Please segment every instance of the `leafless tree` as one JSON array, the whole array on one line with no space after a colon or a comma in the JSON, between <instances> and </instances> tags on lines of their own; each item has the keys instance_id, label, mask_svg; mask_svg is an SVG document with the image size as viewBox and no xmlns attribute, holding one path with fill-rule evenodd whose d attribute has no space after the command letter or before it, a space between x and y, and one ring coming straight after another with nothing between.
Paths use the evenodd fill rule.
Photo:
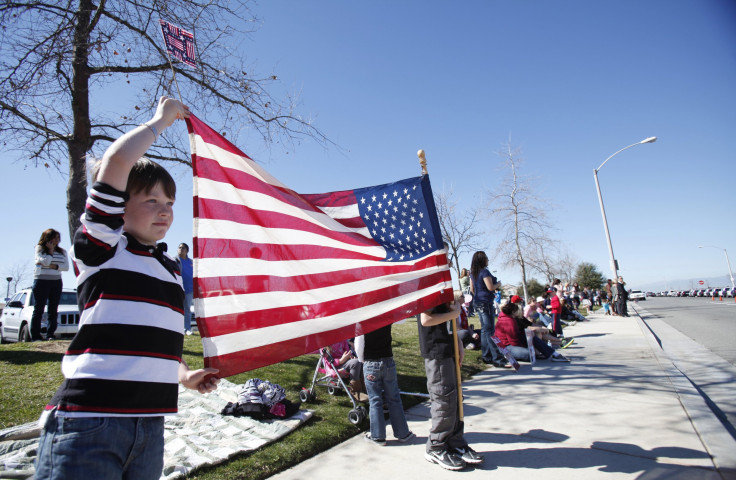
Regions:
<instances>
[{"instance_id":1,"label":"leafless tree","mask_svg":"<svg viewBox=\"0 0 736 480\"><path fill-rule=\"evenodd\" d=\"M470 252L483 249L483 243L484 233L479 223L480 208L473 208L460 212L452 189L448 192L434 193L434 200L442 233L443 239L448 244L451 260L451 265L457 274L459 280L460 274L459 254Z\"/></svg>"},{"instance_id":2,"label":"leafless tree","mask_svg":"<svg viewBox=\"0 0 736 480\"><path fill-rule=\"evenodd\" d=\"M10 291L10 295L14 294L18 290L19 286L24 289L28 285L31 274L31 268L29 262L19 261L7 267L6 272L5 279L11 278L9 283Z\"/></svg>"},{"instance_id":3,"label":"leafless tree","mask_svg":"<svg viewBox=\"0 0 736 480\"><path fill-rule=\"evenodd\" d=\"M552 228L540 206L545 203L532 193L532 178L520 174L521 158L519 149L513 149L510 140L498 154L503 158L503 169L508 171L496 193L490 193L490 215L494 221L493 230L501 236L498 252L499 258L505 267L518 266L521 272L524 297L528 299L527 280L528 259L539 245L548 242L549 234Z\"/></svg>"},{"instance_id":4,"label":"leafless tree","mask_svg":"<svg viewBox=\"0 0 736 480\"><path fill-rule=\"evenodd\" d=\"M559 263L560 279L565 283L571 283L575 277L575 273L577 269L580 262L578 260L574 255L567 251L566 251L559 257Z\"/></svg>"},{"instance_id":5,"label":"leafless tree","mask_svg":"<svg viewBox=\"0 0 736 480\"><path fill-rule=\"evenodd\" d=\"M307 120L293 113L294 99L287 94L276 98L269 92L276 87L277 75L257 75L244 63L244 44L256 22L248 8L249 0L152 0L144 2L137 0L7 0L0 3L0 22L2 33L0 44L0 136L6 150L15 150L30 163L62 171L68 163L67 205L70 236L76 230L86 199L88 153L99 154L109 142L150 116L160 95L179 96L172 85L173 77L163 43L158 19L165 19L195 34L198 69L174 63L183 101L214 127L234 139L242 128L257 132L268 143L282 140L289 142L305 136L325 143L326 137ZM188 144L170 132L161 136L147 155L151 158L189 164ZM128 87L137 97L137 103L127 111L111 113L103 109L125 94Z\"/></svg>"},{"instance_id":6,"label":"leafless tree","mask_svg":"<svg viewBox=\"0 0 736 480\"><path fill-rule=\"evenodd\" d=\"M530 246L529 252L527 256L527 264L533 270L543 275L547 284L552 284L553 280L560 275L559 254L559 245L557 241L546 238L539 240L535 239Z\"/></svg>"}]
</instances>

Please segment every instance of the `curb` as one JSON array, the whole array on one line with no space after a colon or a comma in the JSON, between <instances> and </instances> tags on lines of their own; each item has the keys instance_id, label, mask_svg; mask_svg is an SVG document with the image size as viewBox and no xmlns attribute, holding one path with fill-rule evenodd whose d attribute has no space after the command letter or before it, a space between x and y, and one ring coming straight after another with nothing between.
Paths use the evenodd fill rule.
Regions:
<instances>
[{"instance_id":1,"label":"curb","mask_svg":"<svg viewBox=\"0 0 736 480\"><path fill-rule=\"evenodd\" d=\"M648 313L644 308L634 305L635 318L650 346L659 364L669 379L676 394L695 431L704 447L709 454L716 470L724 480L736 479L736 440L728 431L708 405L700 392L688 377L676 366L674 361L662 347L658 336L651 326L641 318L640 311Z\"/></svg>"}]
</instances>

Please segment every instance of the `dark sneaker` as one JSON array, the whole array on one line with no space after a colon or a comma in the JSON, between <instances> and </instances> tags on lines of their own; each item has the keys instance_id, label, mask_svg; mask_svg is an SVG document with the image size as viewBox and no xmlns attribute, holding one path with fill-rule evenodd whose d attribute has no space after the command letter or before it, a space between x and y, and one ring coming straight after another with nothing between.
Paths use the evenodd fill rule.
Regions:
<instances>
[{"instance_id":1,"label":"dark sneaker","mask_svg":"<svg viewBox=\"0 0 736 480\"><path fill-rule=\"evenodd\" d=\"M452 450L453 454L459 457L468 464L479 464L483 462L483 457L476 452L470 447L466 446L465 448L457 448Z\"/></svg>"},{"instance_id":2,"label":"dark sneaker","mask_svg":"<svg viewBox=\"0 0 736 480\"><path fill-rule=\"evenodd\" d=\"M574 343L574 338L572 337L567 337L569 338L565 338L561 343L560 348L565 349L569 346Z\"/></svg>"},{"instance_id":3,"label":"dark sneaker","mask_svg":"<svg viewBox=\"0 0 736 480\"><path fill-rule=\"evenodd\" d=\"M384 439L375 439L371 436L370 432L366 432L364 437L367 442L377 445L381 446L385 446L386 444L386 440Z\"/></svg>"},{"instance_id":4,"label":"dark sneaker","mask_svg":"<svg viewBox=\"0 0 736 480\"><path fill-rule=\"evenodd\" d=\"M408 442L417 436L412 432L410 431L406 436L402 438L398 438L398 441L402 443L404 443Z\"/></svg>"},{"instance_id":5,"label":"dark sneaker","mask_svg":"<svg viewBox=\"0 0 736 480\"><path fill-rule=\"evenodd\" d=\"M570 360L562 355L553 355L550 360L553 362L570 362Z\"/></svg>"},{"instance_id":6,"label":"dark sneaker","mask_svg":"<svg viewBox=\"0 0 736 480\"><path fill-rule=\"evenodd\" d=\"M447 450L433 450L425 452L425 459L431 463L435 463L445 469L452 470L459 470L465 467L466 465L465 461L458 457L450 454Z\"/></svg>"}]
</instances>

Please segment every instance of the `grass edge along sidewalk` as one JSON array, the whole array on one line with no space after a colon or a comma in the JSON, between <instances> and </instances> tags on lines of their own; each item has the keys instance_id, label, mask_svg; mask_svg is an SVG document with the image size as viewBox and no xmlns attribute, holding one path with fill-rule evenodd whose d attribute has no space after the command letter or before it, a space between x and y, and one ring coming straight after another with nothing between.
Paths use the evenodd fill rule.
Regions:
<instances>
[{"instance_id":1,"label":"grass edge along sidewalk","mask_svg":"<svg viewBox=\"0 0 736 480\"><path fill-rule=\"evenodd\" d=\"M325 388L317 389L317 399L302 407L314 411L313 418L296 430L278 441L254 451L239 455L219 465L199 469L187 477L196 480L237 479L260 480L287 469L358 434L361 430L349 422L348 413L353 405L344 393L333 396L328 395ZM0 429L35 421L63 379L60 369L61 358L68 342L57 341L0 345ZM426 379L423 360L419 350L416 320L412 318L393 326L393 348L399 379L399 385L403 391L426 393ZM273 365L227 378L233 383L240 384L251 378L259 378L277 383L286 389L289 400L297 403L299 390L310 385L318 359L316 354L298 357ZM201 368L203 364L201 338L196 335L184 337L184 357L191 369ZM466 358L462 370L462 375L465 380L485 368L478 351L466 351ZM427 399L403 395L402 399L405 410ZM367 419L362 428L367 428Z\"/></svg>"}]
</instances>

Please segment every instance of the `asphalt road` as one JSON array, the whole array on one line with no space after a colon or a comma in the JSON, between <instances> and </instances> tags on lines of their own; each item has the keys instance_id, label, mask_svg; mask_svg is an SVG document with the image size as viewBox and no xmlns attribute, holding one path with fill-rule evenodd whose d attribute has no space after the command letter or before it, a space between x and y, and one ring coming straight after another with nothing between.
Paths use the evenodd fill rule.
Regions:
<instances>
[{"instance_id":1,"label":"asphalt road","mask_svg":"<svg viewBox=\"0 0 736 480\"><path fill-rule=\"evenodd\" d=\"M653 316L660 319L731 364L736 367L736 301L732 298L713 301L709 298L692 298L650 297L639 304Z\"/></svg>"}]
</instances>

